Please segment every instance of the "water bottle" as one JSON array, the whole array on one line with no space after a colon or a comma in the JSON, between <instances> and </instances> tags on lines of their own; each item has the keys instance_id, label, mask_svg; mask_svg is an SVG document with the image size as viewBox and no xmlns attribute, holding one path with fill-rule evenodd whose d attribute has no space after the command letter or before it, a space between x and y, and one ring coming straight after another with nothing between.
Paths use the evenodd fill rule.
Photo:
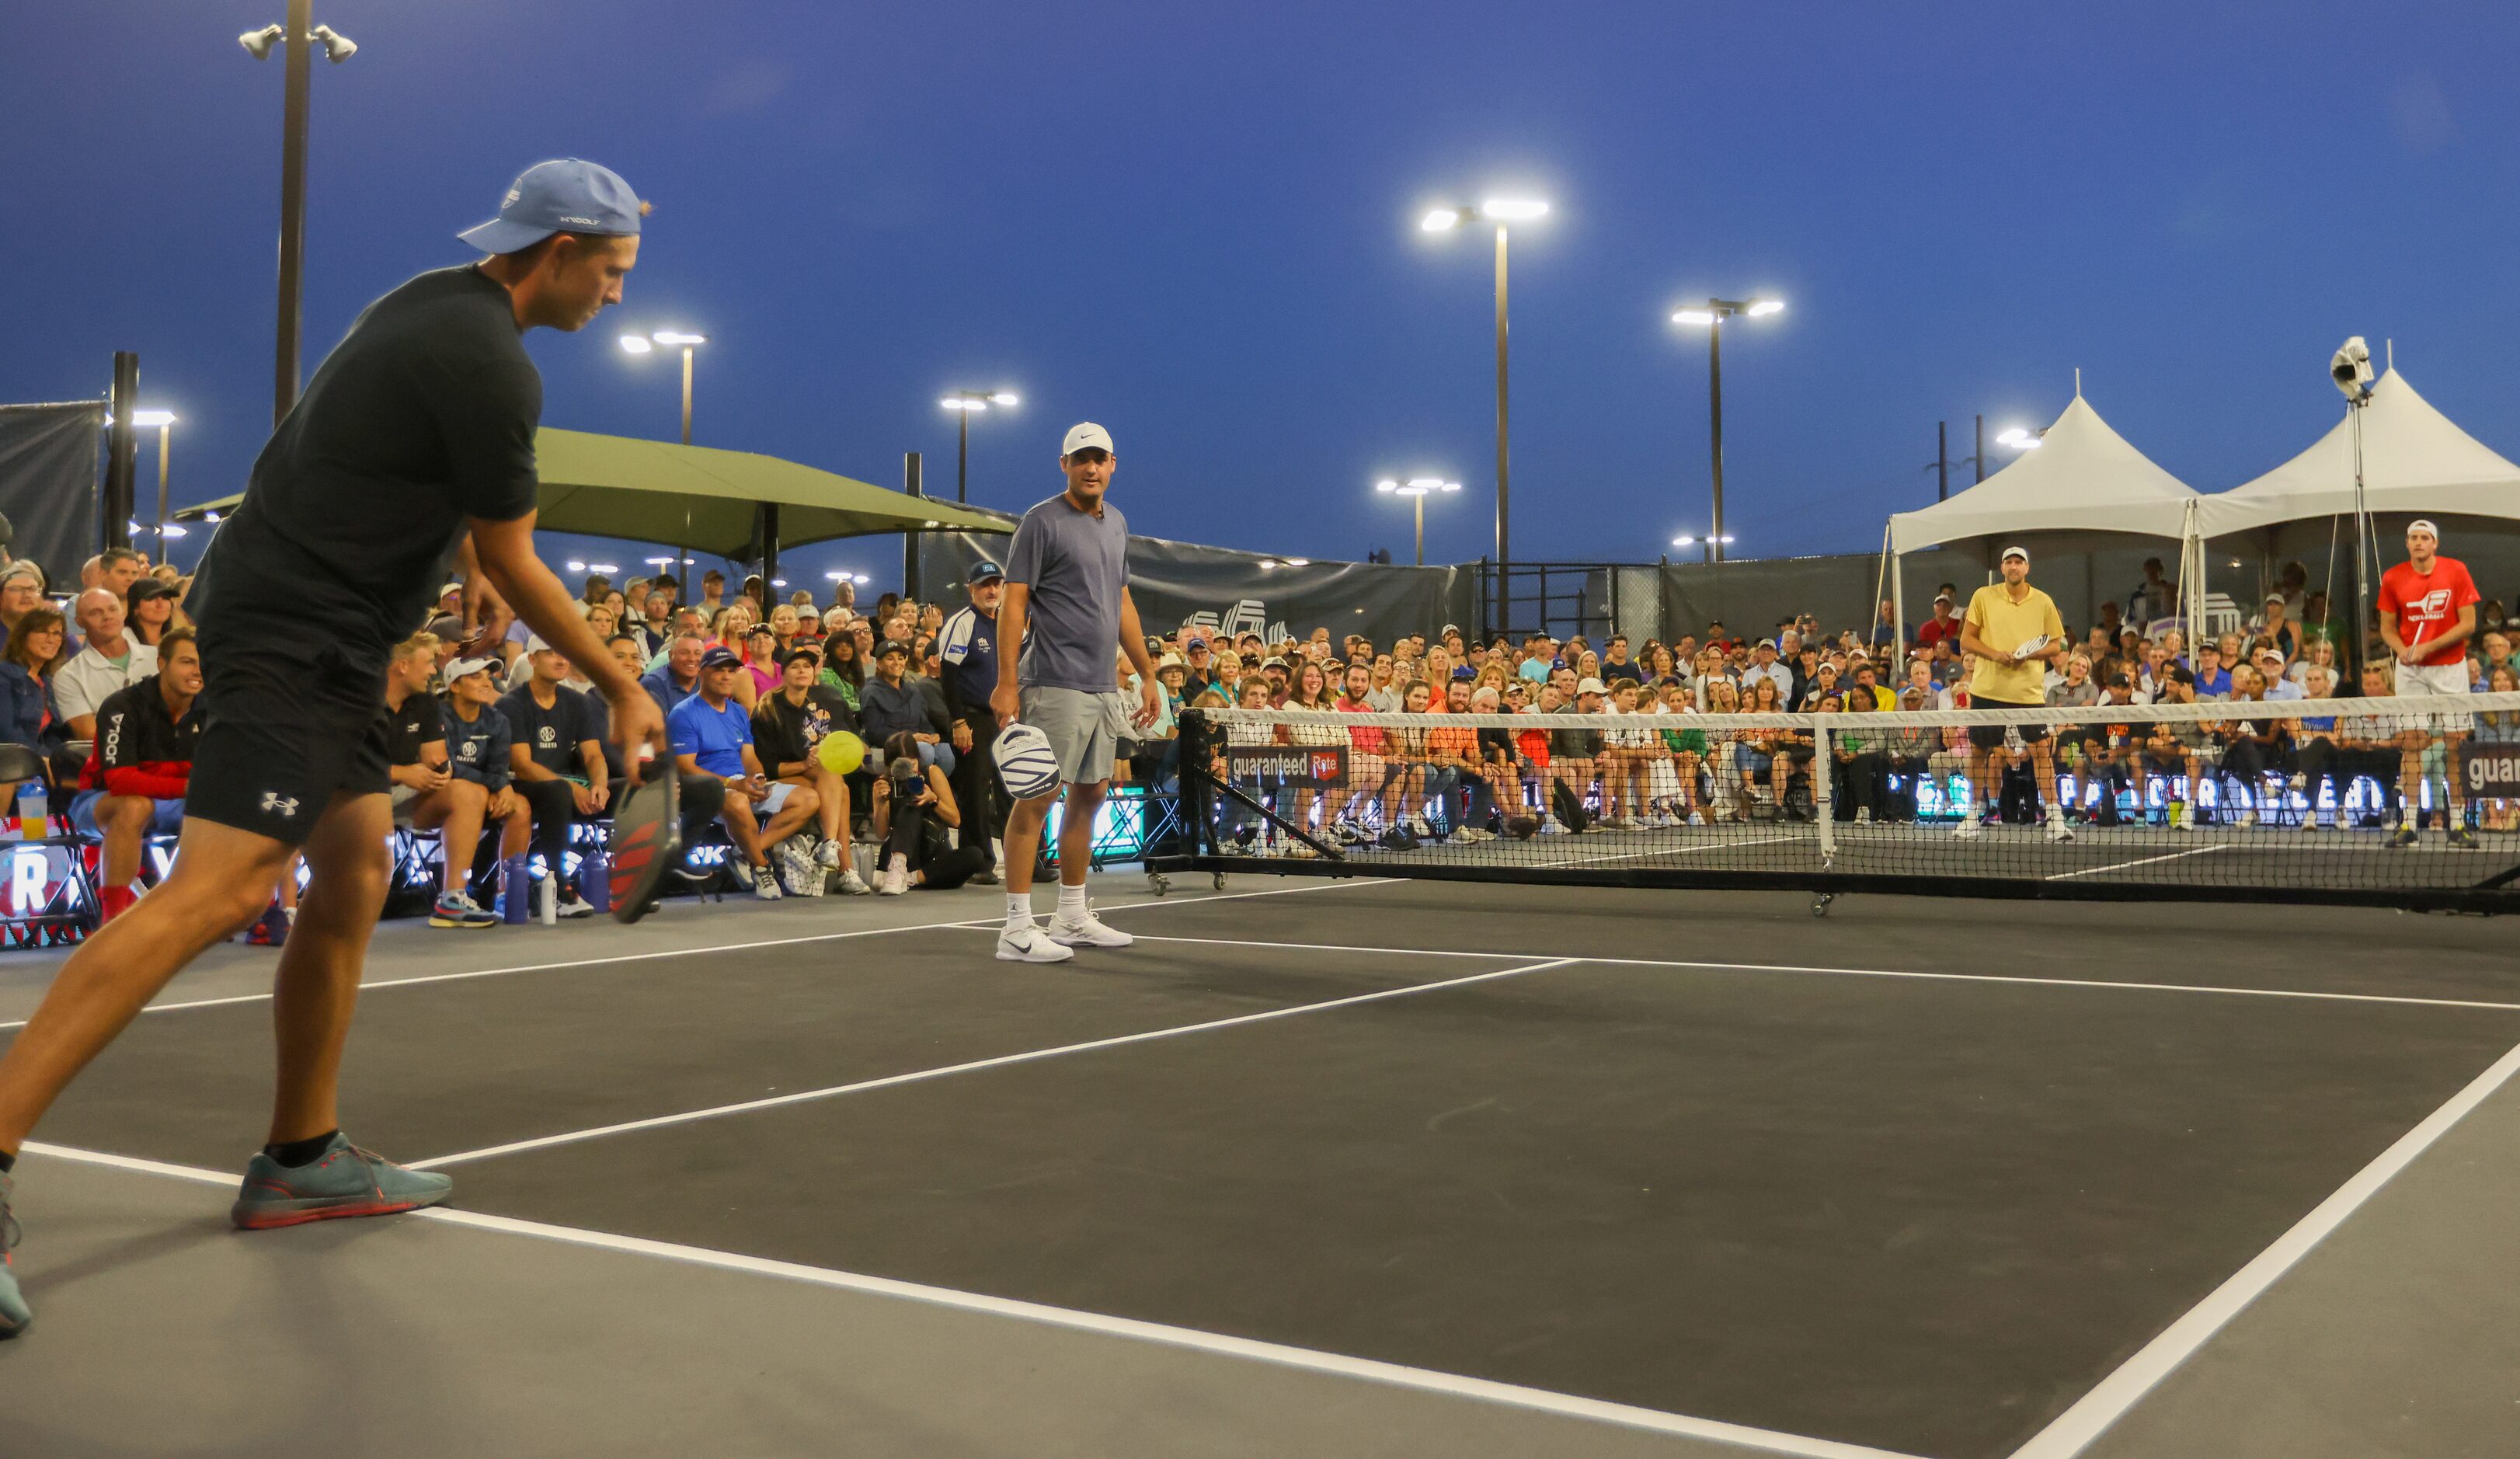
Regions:
<instances>
[{"instance_id":1,"label":"water bottle","mask_svg":"<svg viewBox=\"0 0 2520 1459\"><path fill-rule=\"evenodd\" d=\"M528 855L519 855L503 860L500 907L505 925L524 926L530 921L530 865Z\"/></svg>"},{"instance_id":2,"label":"water bottle","mask_svg":"<svg viewBox=\"0 0 2520 1459\"><path fill-rule=\"evenodd\" d=\"M43 839L49 837L49 815L47 792L41 783L30 783L20 790L19 806L22 823L22 830L25 839Z\"/></svg>"},{"instance_id":3,"label":"water bottle","mask_svg":"<svg viewBox=\"0 0 2520 1459\"><path fill-rule=\"evenodd\" d=\"M599 913L610 912L609 872L602 843L599 839L581 858L579 869L580 894Z\"/></svg>"},{"instance_id":4,"label":"water bottle","mask_svg":"<svg viewBox=\"0 0 2520 1459\"><path fill-rule=\"evenodd\" d=\"M557 926L557 896L559 877L555 874L546 878L537 888L536 908L539 922L546 927Z\"/></svg>"}]
</instances>

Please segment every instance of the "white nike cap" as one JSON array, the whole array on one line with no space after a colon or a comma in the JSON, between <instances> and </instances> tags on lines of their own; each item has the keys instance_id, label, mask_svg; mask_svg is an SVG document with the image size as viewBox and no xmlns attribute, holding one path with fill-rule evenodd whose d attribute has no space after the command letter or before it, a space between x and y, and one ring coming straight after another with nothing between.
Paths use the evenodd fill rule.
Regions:
<instances>
[{"instance_id":1,"label":"white nike cap","mask_svg":"<svg viewBox=\"0 0 2520 1459\"><path fill-rule=\"evenodd\" d=\"M1074 426L1067 432L1059 454L1064 458L1084 449L1099 448L1117 457L1109 434L1102 426L1085 421Z\"/></svg>"},{"instance_id":2,"label":"white nike cap","mask_svg":"<svg viewBox=\"0 0 2520 1459\"><path fill-rule=\"evenodd\" d=\"M2016 545L2007 547L2002 552L2000 560L2008 560L2014 558L2019 558L2027 565L2030 560L2030 556L2024 548Z\"/></svg>"},{"instance_id":3,"label":"white nike cap","mask_svg":"<svg viewBox=\"0 0 2520 1459\"><path fill-rule=\"evenodd\" d=\"M2433 535L2438 543L2441 534L2434 523L2426 519L2418 519L2409 523L2407 528L2408 534L2420 531Z\"/></svg>"}]
</instances>

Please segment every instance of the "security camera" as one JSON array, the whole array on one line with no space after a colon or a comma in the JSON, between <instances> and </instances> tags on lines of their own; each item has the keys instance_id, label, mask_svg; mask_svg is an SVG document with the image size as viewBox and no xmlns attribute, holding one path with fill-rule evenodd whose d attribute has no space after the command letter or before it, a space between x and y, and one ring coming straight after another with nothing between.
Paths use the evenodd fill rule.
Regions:
<instances>
[{"instance_id":1,"label":"security camera","mask_svg":"<svg viewBox=\"0 0 2520 1459\"><path fill-rule=\"evenodd\" d=\"M273 47L284 38L286 31L281 24L272 24L258 30L243 33L238 37L240 45L249 54L258 60L267 59Z\"/></svg>"},{"instance_id":2,"label":"security camera","mask_svg":"<svg viewBox=\"0 0 2520 1459\"><path fill-rule=\"evenodd\" d=\"M2373 379L2370 355L2363 337L2350 337L2331 358L2331 376L2338 388L2351 400L2359 403L2370 394Z\"/></svg>"}]
</instances>

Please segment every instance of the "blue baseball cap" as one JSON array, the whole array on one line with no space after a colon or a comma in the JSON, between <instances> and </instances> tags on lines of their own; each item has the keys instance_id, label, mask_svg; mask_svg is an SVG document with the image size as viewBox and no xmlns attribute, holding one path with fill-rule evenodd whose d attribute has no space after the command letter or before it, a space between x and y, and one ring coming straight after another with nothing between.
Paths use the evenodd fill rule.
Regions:
<instances>
[{"instance_id":1,"label":"blue baseball cap","mask_svg":"<svg viewBox=\"0 0 2520 1459\"><path fill-rule=\"evenodd\" d=\"M967 576L967 582L973 585L992 579L1002 579L1005 573L999 564L988 560L982 560L971 568Z\"/></svg>"},{"instance_id":2,"label":"blue baseball cap","mask_svg":"<svg viewBox=\"0 0 2520 1459\"><path fill-rule=\"evenodd\" d=\"M703 670L725 667L741 667L743 661L733 650L721 644L708 648L702 656L698 667Z\"/></svg>"},{"instance_id":3,"label":"blue baseball cap","mask_svg":"<svg viewBox=\"0 0 2520 1459\"><path fill-rule=\"evenodd\" d=\"M488 254L515 252L561 232L590 236L638 236L644 205L624 179L604 166L574 158L542 161L521 172L505 195L497 218L461 233L458 237Z\"/></svg>"}]
</instances>

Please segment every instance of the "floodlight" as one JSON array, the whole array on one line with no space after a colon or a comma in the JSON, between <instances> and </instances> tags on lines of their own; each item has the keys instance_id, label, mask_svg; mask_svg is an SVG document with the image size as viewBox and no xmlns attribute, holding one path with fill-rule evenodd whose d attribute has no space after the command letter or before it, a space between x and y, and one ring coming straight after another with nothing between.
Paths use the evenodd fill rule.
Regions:
<instances>
[{"instance_id":1,"label":"floodlight","mask_svg":"<svg viewBox=\"0 0 2520 1459\"><path fill-rule=\"evenodd\" d=\"M1439 208L1426 213L1420 223L1420 230L1430 232L1449 231L1459 227L1463 220L1459 208Z\"/></svg>"},{"instance_id":2,"label":"floodlight","mask_svg":"<svg viewBox=\"0 0 2520 1459\"><path fill-rule=\"evenodd\" d=\"M2352 401L2360 403L2370 395L2373 378L2369 352L2363 337L2356 336L2346 341L2331 358L2331 376L2338 388Z\"/></svg>"},{"instance_id":3,"label":"floodlight","mask_svg":"<svg viewBox=\"0 0 2520 1459\"><path fill-rule=\"evenodd\" d=\"M162 428L176 423L178 418L172 412L164 410L136 410L132 417L133 425L138 428Z\"/></svg>"},{"instance_id":4,"label":"floodlight","mask_svg":"<svg viewBox=\"0 0 2520 1459\"><path fill-rule=\"evenodd\" d=\"M1762 299L1751 302L1744 312L1751 317L1763 317L1781 312L1785 306L1783 300L1774 299Z\"/></svg>"},{"instance_id":5,"label":"floodlight","mask_svg":"<svg viewBox=\"0 0 2520 1459\"><path fill-rule=\"evenodd\" d=\"M635 335L622 335L619 340L620 346L627 352L637 354L651 352L653 346L652 342L647 337Z\"/></svg>"},{"instance_id":6,"label":"floodlight","mask_svg":"<svg viewBox=\"0 0 2520 1459\"><path fill-rule=\"evenodd\" d=\"M337 65L346 61L356 54L358 46L346 37L339 34L327 25L318 24L309 31L309 38L323 46L329 61Z\"/></svg>"},{"instance_id":7,"label":"floodlight","mask_svg":"<svg viewBox=\"0 0 2520 1459\"><path fill-rule=\"evenodd\" d=\"M243 33L238 38L240 45L250 55L258 60L267 59L273 47L282 41L286 33L284 26L275 23L258 30Z\"/></svg>"},{"instance_id":8,"label":"floodlight","mask_svg":"<svg viewBox=\"0 0 2520 1459\"><path fill-rule=\"evenodd\" d=\"M1486 217L1500 221L1530 220L1546 215L1550 209L1550 205L1544 201L1530 200L1503 200L1493 199L1482 202L1481 211Z\"/></svg>"},{"instance_id":9,"label":"floodlight","mask_svg":"<svg viewBox=\"0 0 2520 1459\"><path fill-rule=\"evenodd\" d=\"M583 572L587 570L587 564L579 560L571 560L566 563L566 570L571 572Z\"/></svg>"},{"instance_id":10,"label":"floodlight","mask_svg":"<svg viewBox=\"0 0 2520 1459\"><path fill-rule=\"evenodd\" d=\"M1385 479L1375 482L1375 488L1376 492L1388 493L1396 491L1400 483L1395 480Z\"/></svg>"},{"instance_id":11,"label":"floodlight","mask_svg":"<svg viewBox=\"0 0 2520 1459\"><path fill-rule=\"evenodd\" d=\"M990 401L1000 405L1011 407L1019 404L1019 398L1016 393L1010 391L995 391L989 397Z\"/></svg>"},{"instance_id":12,"label":"floodlight","mask_svg":"<svg viewBox=\"0 0 2520 1459\"><path fill-rule=\"evenodd\" d=\"M1299 567L1311 565L1311 560L1299 558L1287 558L1282 560L1282 565L1289 567Z\"/></svg>"},{"instance_id":13,"label":"floodlight","mask_svg":"<svg viewBox=\"0 0 2520 1459\"><path fill-rule=\"evenodd\" d=\"M673 331L656 331L651 336L655 343L668 346L691 346L707 342L703 335Z\"/></svg>"},{"instance_id":14,"label":"floodlight","mask_svg":"<svg viewBox=\"0 0 2520 1459\"><path fill-rule=\"evenodd\" d=\"M1673 323L1695 326L1713 326L1718 318L1711 310L1693 308L1677 310L1671 317Z\"/></svg>"},{"instance_id":15,"label":"floodlight","mask_svg":"<svg viewBox=\"0 0 2520 1459\"><path fill-rule=\"evenodd\" d=\"M620 570L617 565L597 563L590 565L593 571L609 576L618 573Z\"/></svg>"},{"instance_id":16,"label":"floodlight","mask_svg":"<svg viewBox=\"0 0 2520 1459\"><path fill-rule=\"evenodd\" d=\"M160 537L168 539L184 537L188 534L186 528L177 524L167 523L158 529Z\"/></svg>"}]
</instances>

